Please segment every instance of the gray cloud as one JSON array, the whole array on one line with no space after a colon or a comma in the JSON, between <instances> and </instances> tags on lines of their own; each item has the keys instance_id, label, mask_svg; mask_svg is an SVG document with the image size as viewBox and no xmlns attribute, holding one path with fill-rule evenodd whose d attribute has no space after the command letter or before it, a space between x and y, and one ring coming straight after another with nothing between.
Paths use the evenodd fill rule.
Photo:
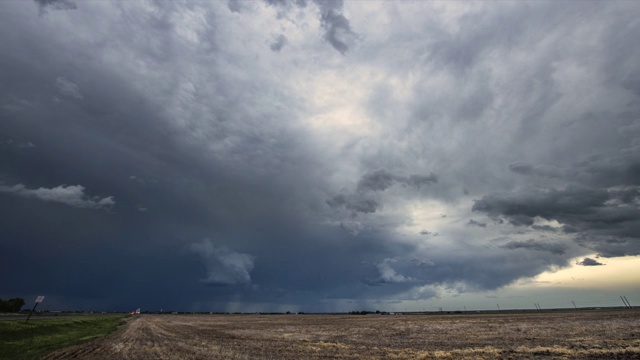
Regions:
<instances>
[{"instance_id":1,"label":"gray cloud","mask_svg":"<svg viewBox=\"0 0 640 360\"><path fill-rule=\"evenodd\" d=\"M366 173L361 177L357 184L355 193L349 194L339 194L331 197L325 201L332 209L337 210L343 208L350 211L351 217L355 217L358 213L365 214L371 214L376 212L382 208L382 205L376 197L376 193L382 192L388 189L397 183L407 186L413 190L419 191L423 185L430 184L436 184L438 180L434 174L426 175L413 175L406 177L393 174L383 169L379 169L374 171Z\"/></svg>"},{"instance_id":2,"label":"gray cloud","mask_svg":"<svg viewBox=\"0 0 640 360\"><path fill-rule=\"evenodd\" d=\"M392 186L396 179L395 175L392 174L385 170L381 169L364 175L362 177L359 181L357 187L357 191L383 191Z\"/></svg>"},{"instance_id":3,"label":"gray cloud","mask_svg":"<svg viewBox=\"0 0 640 360\"><path fill-rule=\"evenodd\" d=\"M358 182L357 187L357 191L383 191L390 187L396 182L413 187L419 190L424 185L435 184L439 181L435 174L425 175L418 175L416 174L405 177L393 174L383 169L380 169L375 171L364 174Z\"/></svg>"},{"instance_id":4,"label":"gray cloud","mask_svg":"<svg viewBox=\"0 0 640 360\"><path fill-rule=\"evenodd\" d=\"M80 185L62 185L52 188L27 189L23 184L18 184L13 186L0 185L0 192L12 194L23 197L38 199L44 201L62 203L73 207L94 209L107 208L116 204L112 196L101 198L97 197L87 198L84 192L84 187Z\"/></svg>"},{"instance_id":5,"label":"gray cloud","mask_svg":"<svg viewBox=\"0 0 640 360\"><path fill-rule=\"evenodd\" d=\"M321 21L321 25L325 30L324 38L339 52L344 55L349 49L349 43L355 39L356 35L352 30L348 19L342 14L343 0L316 0L315 3L319 6L321 13L320 19Z\"/></svg>"},{"instance_id":6,"label":"gray cloud","mask_svg":"<svg viewBox=\"0 0 640 360\"><path fill-rule=\"evenodd\" d=\"M484 228L486 227L486 223L484 223L474 220L475 219L471 219L467 222L467 226L475 226Z\"/></svg>"},{"instance_id":7,"label":"gray cloud","mask_svg":"<svg viewBox=\"0 0 640 360\"><path fill-rule=\"evenodd\" d=\"M350 21L343 15L343 0L314 0L313 2L318 6L320 13L320 23L325 32L323 37L332 47L343 55L348 52L350 44L354 42L358 36L351 28ZM283 11L287 11L293 6L300 8L306 7L308 3L306 0L298 0L293 2L289 1L275 0L265 0L267 4L277 7ZM276 50L272 44L272 50L278 51L284 44ZM279 17L283 17L283 14L279 14Z\"/></svg>"},{"instance_id":8,"label":"gray cloud","mask_svg":"<svg viewBox=\"0 0 640 360\"><path fill-rule=\"evenodd\" d=\"M269 4L275 6L284 7L294 5L298 7L306 7L308 2L305 0L295 0L291 1L283 0L264 0Z\"/></svg>"},{"instance_id":9,"label":"gray cloud","mask_svg":"<svg viewBox=\"0 0 640 360\"><path fill-rule=\"evenodd\" d=\"M61 10L74 10L78 8L75 2L70 0L34 0L38 6L40 15L46 14L46 9Z\"/></svg>"},{"instance_id":10,"label":"gray cloud","mask_svg":"<svg viewBox=\"0 0 640 360\"><path fill-rule=\"evenodd\" d=\"M548 252L557 255L561 255L565 254L567 248L563 245L558 243L553 243L537 241L533 239L531 239L524 241L510 241L500 247L512 250L519 249L523 249Z\"/></svg>"},{"instance_id":11,"label":"gray cloud","mask_svg":"<svg viewBox=\"0 0 640 360\"><path fill-rule=\"evenodd\" d=\"M575 233L575 239L579 244L600 252L605 256L617 256L625 254L638 254L638 246L637 231L640 227L640 209L638 209L638 196L635 188L617 189L595 189L572 187L568 187L562 190L551 189L544 191L534 190L488 195L474 202L473 211L482 212L494 218L499 218L503 217L515 226L532 226L537 218L557 221L564 226L564 233ZM613 238L621 241L610 242Z\"/></svg>"},{"instance_id":12,"label":"gray cloud","mask_svg":"<svg viewBox=\"0 0 640 360\"><path fill-rule=\"evenodd\" d=\"M275 52L280 52L280 51L287 43L287 39L285 35L281 34L274 36L274 40L270 45L270 49Z\"/></svg>"},{"instance_id":13,"label":"gray cloud","mask_svg":"<svg viewBox=\"0 0 640 360\"><path fill-rule=\"evenodd\" d=\"M591 258L586 257L580 261L577 262L578 265L587 266L597 266L606 265L602 263L601 263L596 260Z\"/></svg>"},{"instance_id":14,"label":"gray cloud","mask_svg":"<svg viewBox=\"0 0 640 360\"><path fill-rule=\"evenodd\" d=\"M234 252L225 247L216 247L210 240L206 239L199 243L194 243L190 245L190 250L199 255L206 269L207 276L199 281L212 285L231 285L247 283L251 282L250 272L254 269L254 257L248 254Z\"/></svg>"},{"instance_id":15,"label":"gray cloud","mask_svg":"<svg viewBox=\"0 0 640 360\"><path fill-rule=\"evenodd\" d=\"M228 0L227 4L230 11L233 12L238 13L242 12L242 2L238 0Z\"/></svg>"},{"instance_id":16,"label":"gray cloud","mask_svg":"<svg viewBox=\"0 0 640 360\"><path fill-rule=\"evenodd\" d=\"M596 208L602 207L609 198L607 191L571 187L561 190L552 189L545 191L533 190L489 195L475 201L472 210L485 213L491 216L504 216L511 221L519 225L523 222L519 219L523 217L530 219L538 216L550 220L556 215L563 216L574 216L588 213Z\"/></svg>"},{"instance_id":17,"label":"gray cloud","mask_svg":"<svg viewBox=\"0 0 640 360\"><path fill-rule=\"evenodd\" d=\"M338 208L343 207L356 213L373 213L380 208L380 204L378 204L375 200L367 198L362 197L350 196L339 194L327 200L326 202L330 207L334 208Z\"/></svg>"},{"instance_id":18,"label":"gray cloud","mask_svg":"<svg viewBox=\"0 0 640 360\"><path fill-rule=\"evenodd\" d=\"M531 228L535 230L547 232L556 232L560 229L547 225L532 225Z\"/></svg>"},{"instance_id":19,"label":"gray cloud","mask_svg":"<svg viewBox=\"0 0 640 360\"><path fill-rule=\"evenodd\" d=\"M78 85L68 80L63 77L56 77L56 87L62 95L78 99L82 99L84 97L80 92Z\"/></svg>"},{"instance_id":20,"label":"gray cloud","mask_svg":"<svg viewBox=\"0 0 640 360\"><path fill-rule=\"evenodd\" d=\"M535 166L525 163L520 162L516 162L509 165L509 170L513 171L513 172L525 175L534 175L555 178L562 176L561 171L555 167L551 166L545 166L541 165Z\"/></svg>"}]
</instances>

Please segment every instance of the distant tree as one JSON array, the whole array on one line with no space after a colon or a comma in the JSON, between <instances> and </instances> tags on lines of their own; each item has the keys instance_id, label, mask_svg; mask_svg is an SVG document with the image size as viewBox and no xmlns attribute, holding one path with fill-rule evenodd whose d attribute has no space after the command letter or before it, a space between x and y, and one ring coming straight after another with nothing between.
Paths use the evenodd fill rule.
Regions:
<instances>
[{"instance_id":1,"label":"distant tree","mask_svg":"<svg viewBox=\"0 0 640 360\"><path fill-rule=\"evenodd\" d=\"M20 298L13 298L8 300L4 300L0 299L0 312L19 312L21 309L25 304L25 303L24 299Z\"/></svg>"}]
</instances>

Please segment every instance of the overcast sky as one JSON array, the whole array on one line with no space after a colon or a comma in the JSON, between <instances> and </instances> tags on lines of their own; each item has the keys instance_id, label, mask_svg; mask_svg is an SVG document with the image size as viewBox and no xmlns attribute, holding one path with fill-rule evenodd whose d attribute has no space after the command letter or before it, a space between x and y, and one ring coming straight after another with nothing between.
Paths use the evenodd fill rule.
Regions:
<instances>
[{"instance_id":1,"label":"overcast sky","mask_svg":"<svg viewBox=\"0 0 640 360\"><path fill-rule=\"evenodd\" d=\"M37 0L0 2L0 235L1 297L46 295L52 308L243 311L392 309L397 305L422 309L449 298L469 306L484 306L481 299L524 298L513 307L533 307L534 300L554 293L559 307L573 297L598 293L605 302L626 292L640 298L639 279L619 276L640 270L640 74L640 5L636 2L520 2L228 1L190 2ZM552 279L554 273L581 280L580 286Z\"/></svg>"}]
</instances>

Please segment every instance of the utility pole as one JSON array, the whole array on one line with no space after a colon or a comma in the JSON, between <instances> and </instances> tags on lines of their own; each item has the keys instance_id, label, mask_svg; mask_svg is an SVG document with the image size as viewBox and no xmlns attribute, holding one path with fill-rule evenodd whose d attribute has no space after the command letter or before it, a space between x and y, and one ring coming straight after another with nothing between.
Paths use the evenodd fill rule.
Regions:
<instances>
[{"instance_id":1,"label":"utility pole","mask_svg":"<svg viewBox=\"0 0 640 360\"><path fill-rule=\"evenodd\" d=\"M620 296L621 300L622 300L625 307L625 308L629 309L630 308L629 306L623 297L624 296Z\"/></svg>"},{"instance_id":2,"label":"utility pole","mask_svg":"<svg viewBox=\"0 0 640 360\"><path fill-rule=\"evenodd\" d=\"M499 304L497 304L498 311L502 311L501 310L499 306Z\"/></svg>"}]
</instances>

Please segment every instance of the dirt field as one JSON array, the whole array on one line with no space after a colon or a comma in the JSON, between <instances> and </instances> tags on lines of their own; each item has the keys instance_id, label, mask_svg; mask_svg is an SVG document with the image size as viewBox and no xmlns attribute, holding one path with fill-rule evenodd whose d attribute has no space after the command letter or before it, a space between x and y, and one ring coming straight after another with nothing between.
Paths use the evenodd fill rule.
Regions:
<instances>
[{"instance_id":1,"label":"dirt field","mask_svg":"<svg viewBox=\"0 0 640 360\"><path fill-rule=\"evenodd\" d=\"M273 315L269 316L247 315L143 315L135 318L114 333L104 338L52 354L47 359L248 359L440 359L463 358L486 359L505 358L520 359L525 358L640 359L640 311L581 312L484 315L403 316Z\"/></svg>"}]
</instances>

